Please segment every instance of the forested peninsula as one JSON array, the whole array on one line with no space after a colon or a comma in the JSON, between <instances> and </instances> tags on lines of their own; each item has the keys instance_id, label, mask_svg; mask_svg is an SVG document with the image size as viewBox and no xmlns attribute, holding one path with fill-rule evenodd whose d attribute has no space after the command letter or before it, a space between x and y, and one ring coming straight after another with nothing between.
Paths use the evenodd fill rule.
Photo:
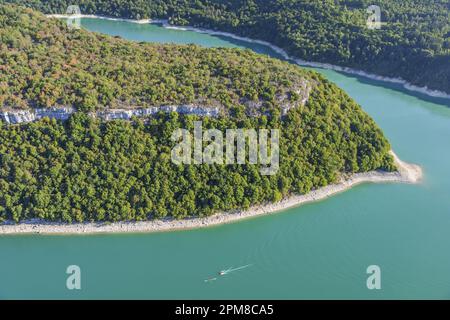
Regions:
<instances>
[{"instance_id":1,"label":"forested peninsula","mask_svg":"<svg viewBox=\"0 0 450 320\"><path fill-rule=\"evenodd\" d=\"M324 1L304 0L145 0L138 1L129 0L81 0L74 3L80 5L82 13L134 19L167 19L171 24L195 26L228 32L241 36L267 41L287 51L291 56L307 61L326 63L347 67L386 77L401 78L413 85L443 92L450 93L450 3L446 0L328 0ZM68 6L74 4L71 0L0 0L18 3L35 8L49 14L65 13ZM369 14L366 10L371 5L377 5L381 8L382 28L373 30L366 27Z\"/></svg>"},{"instance_id":2,"label":"forested peninsula","mask_svg":"<svg viewBox=\"0 0 450 320\"><path fill-rule=\"evenodd\" d=\"M306 71L291 64L240 49L207 49L192 45L187 46L135 43L82 30L71 30L61 21L46 18L43 14L15 5L0 5L0 109L29 110L37 107L74 106L77 110L67 121L45 118L35 122L19 125L0 124L0 221L25 221L35 218L66 223L104 221L140 221L167 218L207 217L215 213L246 209L256 205L276 202L293 195L301 195L339 181L353 174L382 170L387 172L396 170L389 143L375 123L347 94L315 72ZM261 175L259 165L245 164L182 165L171 162L171 151L174 146L171 136L176 128L192 129L195 120L203 121L204 128L214 128L223 131L228 128L280 129L280 168L275 175ZM213 105L222 111L215 117L159 112L150 117L106 121L92 116L92 112L118 106L133 109L144 106L195 103L205 108Z\"/></svg>"}]
</instances>

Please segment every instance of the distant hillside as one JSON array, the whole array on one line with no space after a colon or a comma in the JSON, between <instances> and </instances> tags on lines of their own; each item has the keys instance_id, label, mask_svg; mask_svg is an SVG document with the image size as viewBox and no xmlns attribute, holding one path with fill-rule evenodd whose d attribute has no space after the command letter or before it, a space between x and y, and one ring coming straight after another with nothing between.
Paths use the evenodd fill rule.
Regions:
<instances>
[{"instance_id":1,"label":"distant hillside","mask_svg":"<svg viewBox=\"0 0 450 320\"><path fill-rule=\"evenodd\" d=\"M186 24L231 32L240 35L265 40L285 49L293 56L309 61L329 63L359 69L384 76L400 77L415 85L450 93L450 2L446 0L329 0L323 1L309 0L117 0L82 0L75 2L80 5L83 13L138 19L149 18L164 18L175 24ZM47 13L65 13L68 5L75 4L69 0L5 0L33 7ZM378 5L381 9L383 25L380 30L369 30L366 24L369 14L365 10L371 5Z\"/></svg>"}]
</instances>

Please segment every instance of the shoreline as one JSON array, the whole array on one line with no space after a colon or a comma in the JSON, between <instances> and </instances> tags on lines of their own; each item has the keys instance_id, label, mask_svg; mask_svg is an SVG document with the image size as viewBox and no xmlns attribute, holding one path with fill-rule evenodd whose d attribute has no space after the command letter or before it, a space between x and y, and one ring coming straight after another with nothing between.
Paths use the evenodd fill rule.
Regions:
<instances>
[{"instance_id":1,"label":"shoreline","mask_svg":"<svg viewBox=\"0 0 450 320\"><path fill-rule=\"evenodd\" d=\"M169 219L139 222L93 223L66 224L62 223L45 222L35 219L16 224L9 222L0 224L0 235L36 234L51 235L63 234L68 235L116 233L149 233L169 231L199 229L237 222L246 219L272 214L305 204L320 201L347 190L357 185L365 183L402 183L415 184L420 183L423 177L422 169L417 165L406 163L400 160L395 153L391 150L398 172L388 172L376 171L354 174L338 183L321 188L304 195L295 195L284 199L277 203L254 206L247 210L238 210L225 213L220 213L204 218L193 218L182 220Z\"/></svg>"},{"instance_id":2,"label":"shoreline","mask_svg":"<svg viewBox=\"0 0 450 320\"><path fill-rule=\"evenodd\" d=\"M45 15L50 18L66 19L69 18L90 18L114 21L120 21L141 24L161 24L164 28L185 31L191 31L213 35L219 35L242 41L263 45L268 47L277 53L281 55L284 59L292 61L299 65L309 67L319 68L336 71L363 77L373 80L386 82L390 83L401 84L405 90L426 95L435 98L450 99L450 93L442 91L430 89L426 86L422 87L412 84L401 78L386 77L351 68L325 63L307 61L289 56L285 50L266 41L262 40L253 39L236 35L232 33L217 31L209 29L199 28L188 26L176 26L168 24L168 20L158 19L144 19L140 20L120 18L116 18L96 15L82 15L49 14L51 15Z\"/></svg>"}]
</instances>

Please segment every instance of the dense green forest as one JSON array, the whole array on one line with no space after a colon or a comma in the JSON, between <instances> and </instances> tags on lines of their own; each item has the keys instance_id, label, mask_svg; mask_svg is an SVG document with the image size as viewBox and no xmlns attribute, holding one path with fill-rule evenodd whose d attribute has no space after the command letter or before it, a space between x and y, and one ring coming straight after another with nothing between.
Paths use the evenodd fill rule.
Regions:
<instances>
[{"instance_id":1,"label":"dense green forest","mask_svg":"<svg viewBox=\"0 0 450 320\"><path fill-rule=\"evenodd\" d=\"M231 128L280 128L280 167L276 175L261 175L259 165L176 165L171 160L171 151L174 144L169 138L175 128L192 128L195 116L181 116L176 113L161 114L146 121L140 118L129 121L120 120L101 122L83 113L74 114L66 123L46 119L24 125L1 125L0 130L0 220L19 221L32 218L39 218L51 221L77 222L88 221L130 221L169 217L180 218L211 215L216 212L247 208L252 205L276 201L293 193L304 193L337 181L341 174L378 169L394 170L389 144L371 119L341 91L331 84L323 83L314 93L306 108L292 109L285 118L260 116L238 120L232 117L214 118L202 118L204 128L226 129Z\"/></svg>"},{"instance_id":2,"label":"dense green forest","mask_svg":"<svg viewBox=\"0 0 450 320\"><path fill-rule=\"evenodd\" d=\"M142 220L167 217L207 216L219 211L247 208L252 205L275 201L294 193L305 193L338 180L342 175L379 169L390 171L395 170L389 144L373 120L343 91L316 73L304 71L290 64L236 49L204 49L194 46L185 46L138 44L78 30L67 30L65 24L54 19L47 19L29 9L0 5L1 73L2 106L10 107L14 102L26 106L76 103L80 111L64 122L48 119L21 125L0 124L0 221L13 220L17 222L32 218L66 222ZM170 138L176 128L192 129L194 120L203 120L203 127L224 130L230 128L280 128L280 168L273 176L261 175L260 165L177 165L171 161L171 151L176 143ZM93 118L86 111L116 103L156 103L186 101L190 99L217 100L229 113L216 118L160 113L155 117L108 121ZM284 116L280 116L276 95L281 90L295 100L294 87L303 80L313 85L307 102L292 109ZM247 99L261 99L268 111L255 116L247 114L240 103ZM68 82L77 79L76 86Z\"/></svg>"},{"instance_id":3,"label":"dense green forest","mask_svg":"<svg viewBox=\"0 0 450 320\"><path fill-rule=\"evenodd\" d=\"M245 50L229 49L210 49L193 46L140 44L81 30L73 30L69 32L66 23L53 19L48 19L42 14L28 9L7 5L0 5L0 107L5 108L18 108L62 106L74 106L81 111L90 111L105 108L125 108L155 106L170 104L193 104L221 108L226 112L236 108L244 109L250 102L262 109L270 109L285 104L295 105L306 96L307 86L313 86L314 76L298 67Z\"/></svg>"},{"instance_id":4,"label":"dense green forest","mask_svg":"<svg viewBox=\"0 0 450 320\"><path fill-rule=\"evenodd\" d=\"M166 18L172 23L182 25L186 24L232 32L244 36L266 40L283 48L293 56L309 61L324 62L355 68L385 76L401 77L413 84L443 91L450 92L450 5L449 0L258 0L80 0L7 0L36 8L46 13L65 13L67 6L73 4L79 4L83 13L140 19L147 18ZM379 30L367 29L366 22L369 15L365 9L370 5L380 5L384 26Z\"/></svg>"}]
</instances>

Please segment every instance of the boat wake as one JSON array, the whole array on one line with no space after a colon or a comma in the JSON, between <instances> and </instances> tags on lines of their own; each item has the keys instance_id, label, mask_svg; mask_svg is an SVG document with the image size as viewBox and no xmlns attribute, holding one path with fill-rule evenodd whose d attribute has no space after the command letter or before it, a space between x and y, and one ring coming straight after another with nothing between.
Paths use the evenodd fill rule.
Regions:
<instances>
[{"instance_id":1,"label":"boat wake","mask_svg":"<svg viewBox=\"0 0 450 320\"><path fill-rule=\"evenodd\" d=\"M232 272L233 272L247 268L251 266L251 264L249 264L247 265L235 268L231 268L224 270L220 271L220 273L219 273L221 276L226 275Z\"/></svg>"},{"instance_id":2,"label":"boat wake","mask_svg":"<svg viewBox=\"0 0 450 320\"><path fill-rule=\"evenodd\" d=\"M217 274L220 276L224 276L237 271L242 270L251 266L253 265L249 264L247 265L246 265L235 268L232 267L221 271ZM210 282L218 280L217 277L210 277L212 278L205 279L204 282Z\"/></svg>"}]
</instances>

